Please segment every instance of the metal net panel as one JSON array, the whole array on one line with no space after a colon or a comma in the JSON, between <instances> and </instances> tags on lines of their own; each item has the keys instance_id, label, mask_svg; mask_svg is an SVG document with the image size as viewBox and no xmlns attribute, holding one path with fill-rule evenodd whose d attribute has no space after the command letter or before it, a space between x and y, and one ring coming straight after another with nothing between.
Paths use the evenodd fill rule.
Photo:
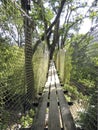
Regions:
<instances>
[{"instance_id":1,"label":"metal net panel","mask_svg":"<svg viewBox=\"0 0 98 130\"><path fill-rule=\"evenodd\" d=\"M68 103L70 110L75 122L77 129L90 130L97 130L97 118L98 120L97 111L98 113L97 109L98 101L97 102L98 96L98 71L97 73L98 65L98 43L97 39L98 31L98 27L96 27L89 33L90 35L90 40L86 47L85 46L81 49L84 50L86 50L81 52L80 54L80 50L75 50L76 56L73 57L75 57L73 61L72 57L72 53L69 49L68 51L60 50L59 52L55 52L55 55L54 55L56 63L57 70L58 70L61 81L61 85L65 87L64 88L65 97ZM78 75L80 72L86 75L86 77L82 78L82 80L76 79L75 77L77 72ZM72 74L73 69L77 69L73 71L76 72L72 78L73 72ZM81 74L77 76L81 79ZM85 39L82 41L85 42ZM80 70L79 71L79 66L80 68ZM63 59L61 58L64 57ZM76 66L77 68L74 67ZM81 70L82 70L82 72L80 71ZM62 70L63 68L63 72ZM88 79L90 80L87 80Z\"/></svg>"},{"instance_id":2,"label":"metal net panel","mask_svg":"<svg viewBox=\"0 0 98 130\"><path fill-rule=\"evenodd\" d=\"M32 28L32 20L26 12L21 8L21 4L20 3L15 1L7 0L8 1L4 1L0 2L0 130L13 130L21 128L29 127L32 125L33 121L34 114L36 110L36 108L34 105L35 101L38 102L39 97L39 93L41 93L43 89L45 83L48 67L48 58L49 60L48 53L46 43L41 41L37 32L36 28ZM34 47L38 41L39 43L38 47ZM35 52L34 54L32 53Z\"/></svg>"}]
</instances>

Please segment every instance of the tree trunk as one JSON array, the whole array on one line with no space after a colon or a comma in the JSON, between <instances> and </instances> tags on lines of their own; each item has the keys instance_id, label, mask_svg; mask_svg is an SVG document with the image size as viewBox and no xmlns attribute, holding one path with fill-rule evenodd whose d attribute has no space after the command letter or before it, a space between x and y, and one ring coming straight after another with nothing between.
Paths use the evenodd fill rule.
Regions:
<instances>
[{"instance_id":1,"label":"tree trunk","mask_svg":"<svg viewBox=\"0 0 98 130\"><path fill-rule=\"evenodd\" d=\"M33 58L32 52L33 48L32 50L32 33L31 22L25 15L24 20L24 26L25 40L25 74L26 82L27 90L26 88L27 92L26 91L28 100L32 102L34 100L35 94L34 79L33 67L32 62L32 56ZM21 5L24 11L28 14L28 12L27 3L23 0L21 0Z\"/></svg>"},{"instance_id":2,"label":"tree trunk","mask_svg":"<svg viewBox=\"0 0 98 130\"><path fill-rule=\"evenodd\" d=\"M53 59L53 55L56 45L58 46L59 42L59 18L57 22L58 23L56 23L53 37L53 42L50 48L50 60Z\"/></svg>"},{"instance_id":3,"label":"tree trunk","mask_svg":"<svg viewBox=\"0 0 98 130\"><path fill-rule=\"evenodd\" d=\"M27 95L28 99L32 101L34 99L35 95L34 78L33 68L32 61L32 40L31 33L32 35L32 30L29 24L29 22L27 18L25 18L25 69L26 79L27 91Z\"/></svg>"}]
</instances>

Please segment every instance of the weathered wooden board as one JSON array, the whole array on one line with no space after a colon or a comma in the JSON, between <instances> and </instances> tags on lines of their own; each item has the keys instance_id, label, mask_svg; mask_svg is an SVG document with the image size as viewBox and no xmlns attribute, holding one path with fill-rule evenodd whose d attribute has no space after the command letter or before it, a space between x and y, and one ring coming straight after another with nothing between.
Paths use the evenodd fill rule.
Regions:
<instances>
[{"instance_id":1,"label":"weathered wooden board","mask_svg":"<svg viewBox=\"0 0 98 130\"><path fill-rule=\"evenodd\" d=\"M56 92L55 83L54 70L54 66L52 66L52 77L51 82L50 97L50 103L49 112L49 116L48 129L51 130L61 130L60 125L60 121L59 114L58 105Z\"/></svg>"},{"instance_id":2,"label":"weathered wooden board","mask_svg":"<svg viewBox=\"0 0 98 130\"><path fill-rule=\"evenodd\" d=\"M65 99L64 94L61 87L59 86L57 86L57 91L59 100L61 113L63 126L64 128L64 130L76 130L75 124L70 111L69 108L69 107Z\"/></svg>"},{"instance_id":3,"label":"weathered wooden board","mask_svg":"<svg viewBox=\"0 0 98 130\"><path fill-rule=\"evenodd\" d=\"M48 91L44 93L43 98L41 103L41 107L40 105L39 108L36 119L35 118L34 124L32 130L44 130L45 124L45 118L47 105L48 95Z\"/></svg>"},{"instance_id":4,"label":"weathered wooden board","mask_svg":"<svg viewBox=\"0 0 98 130\"><path fill-rule=\"evenodd\" d=\"M51 130L61 130L60 125L59 112L58 108L58 104L57 100L55 87L52 86L50 94L50 101L49 114L49 118L48 129Z\"/></svg>"}]
</instances>

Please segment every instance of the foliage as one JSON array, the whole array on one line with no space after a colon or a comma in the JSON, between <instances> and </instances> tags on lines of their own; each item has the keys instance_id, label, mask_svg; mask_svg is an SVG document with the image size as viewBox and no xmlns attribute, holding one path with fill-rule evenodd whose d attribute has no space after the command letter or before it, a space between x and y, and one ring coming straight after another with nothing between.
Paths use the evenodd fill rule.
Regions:
<instances>
[{"instance_id":1,"label":"foliage","mask_svg":"<svg viewBox=\"0 0 98 130\"><path fill-rule=\"evenodd\" d=\"M23 38L23 19L21 18L21 14L19 10L17 10L15 6L11 0L5 2L3 1L2 5L1 3L0 5L0 21L1 19L0 24L1 24L0 29L3 37L7 38L9 39L11 44L14 42L15 43L19 46L21 46L24 39ZM3 16L2 14L3 12Z\"/></svg>"},{"instance_id":2,"label":"foliage","mask_svg":"<svg viewBox=\"0 0 98 130\"><path fill-rule=\"evenodd\" d=\"M89 103L88 108L80 114L80 121L79 120L80 126L86 130L90 129L92 130L96 130L96 125L97 127L96 120L97 122L96 113L96 107L97 103L95 98L96 96L97 85L98 80L97 78L98 76L96 72L97 70L97 56L98 58L97 51L97 43L91 43L92 38L88 37L83 38L84 36L82 35L75 36L77 35L74 36L69 40L70 44L69 48L72 48L71 58L72 70L70 73L71 73L71 79L73 79L80 83L82 83L85 87L87 93L88 91L89 95L85 96L87 102ZM77 100L79 98L84 100L84 97L81 92L80 94L77 90L76 87L70 86L65 84L65 89L67 89L70 93L71 91L71 96L72 94L77 97L75 99ZM66 48L67 50L67 47ZM72 98L73 100L73 97Z\"/></svg>"},{"instance_id":3,"label":"foliage","mask_svg":"<svg viewBox=\"0 0 98 130\"><path fill-rule=\"evenodd\" d=\"M0 64L1 62L0 69L0 75L1 83L6 85L4 85L5 87L9 89L8 85L9 87L10 85L10 88L13 92L13 89L12 90L11 86L13 87L13 85L11 84L16 83L14 82L19 83L21 89L23 85L24 75L23 77L24 65L24 53L23 48L20 48L16 46L11 46L7 44L3 43L0 43ZM21 91L22 89L19 90L19 88L16 92L17 94L17 91ZM13 81L13 83L11 82L9 82L11 78L12 82ZM20 77L20 79L17 78ZM17 60L18 58L18 62Z\"/></svg>"},{"instance_id":4,"label":"foliage","mask_svg":"<svg viewBox=\"0 0 98 130\"><path fill-rule=\"evenodd\" d=\"M94 87L94 81L91 81L87 79L80 79L79 82L81 83L89 88L90 88Z\"/></svg>"},{"instance_id":5,"label":"foliage","mask_svg":"<svg viewBox=\"0 0 98 130\"><path fill-rule=\"evenodd\" d=\"M68 91L68 96L69 94L70 100L76 101L75 100L83 99L82 100L86 98L86 96L83 96L83 94L79 92L78 91L76 87L77 86L68 85L70 84L65 84L64 87L64 89Z\"/></svg>"},{"instance_id":6,"label":"foliage","mask_svg":"<svg viewBox=\"0 0 98 130\"><path fill-rule=\"evenodd\" d=\"M0 109L1 111L5 109L5 107L8 109L17 109L17 111L23 111L23 105L25 101L25 99L24 97L26 93L26 86L25 82L24 65L25 62L24 57L24 48L20 48L17 46L12 46L5 43L0 43L0 64L1 62L0 69L0 85L1 89L0 93L0 101L2 98L3 99L1 103L1 100L0 102L0 106L2 104L2 108L0 107ZM35 79L35 81L37 93L42 92L43 86L45 85L46 77L48 66L48 53L47 51L43 53L43 50L40 46L33 57L34 81ZM22 126L25 126L30 125L33 120L34 113L31 109L28 116L27 114L26 117L22 117L21 122L22 120ZM8 115L6 115L5 122L7 119L6 125L3 121L2 127L4 127L9 124L10 118L12 118L10 115L11 115L16 116L9 112L7 110ZM27 105L29 105L28 102L27 100ZM3 117L4 119L4 116Z\"/></svg>"},{"instance_id":7,"label":"foliage","mask_svg":"<svg viewBox=\"0 0 98 130\"><path fill-rule=\"evenodd\" d=\"M26 128L30 127L33 123L34 113L35 113L33 109L30 109L29 113L24 116L22 116L19 122L21 124L22 128Z\"/></svg>"},{"instance_id":8,"label":"foliage","mask_svg":"<svg viewBox=\"0 0 98 130\"><path fill-rule=\"evenodd\" d=\"M28 116L30 115L25 115L27 116L22 116L21 121L22 128L26 128L31 126L29 125L32 125L33 121L33 119Z\"/></svg>"},{"instance_id":9,"label":"foliage","mask_svg":"<svg viewBox=\"0 0 98 130\"><path fill-rule=\"evenodd\" d=\"M12 110L13 108L18 111L23 109L22 102L22 101L21 97L25 94L24 91L25 90L24 85L25 78L24 77L24 52L23 48L19 48L18 46L12 46L6 43L1 43L0 41L0 104L2 107L0 105L0 110L2 111L2 117L1 124L3 121L2 127L8 127L9 122L12 123L12 114L14 117L14 114L9 111L8 112L8 109ZM15 116L13 121L13 123L15 119L16 120ZM7 110L5 110L6 108ZM19 105L20 104L22 105Z\"/></svg>"},{"instance_id":10,"label":"foliage","mask_svg":"<svg viewBox=\"0 0 98 130\"><path fill-rule=\"evenodd\" d=\"M96 115L97 111L97 93L95 90L94 94L90 97L90 102L88 108L85 112L79 113L80 117L80 120L77 122L86 130L97 130L97 113Z\"/></svg>"},{"instance_id":11,"label":"foliage","mask_svg":"<svg viewBox=\"0 0 98 130\"><path fill-rule=\"evenodd\" d=\"M62 77L62 73L61 75L60 70L61 68L62 70L61 72L63 73L65 80L65 82L64 89L68 91L68 94L65 95L66 100L68 101L72 101L74 102L79 100L81 101L82 99L83 111L78 113L80 118L77 118L76 120L76 124L77 124L86 130L90 129L95 130L97 125L96 122L97 121L96 114L96 107L97 105L95 97L98 83L98 75L97 70L98 64L97 66L98 58L97 59L98 55L97 51L98 49L97 43L92 43L92 37L90 37L87 35L73 35L72 37L66 40L65 50L66 50L65 54L65 58L64 58L62 53L56 51L54 55L56 58L55 57L56 64L60 74L60 77ZM71 82L71 80L74 80L83 85L83 88L79 88L81 89L85 89L88 94L84 96L75 85L69 85ZM62 56L63 58L63 59L61 58ZM61 65L64 64L64 66Z\"/></svg>"}]
</instances>

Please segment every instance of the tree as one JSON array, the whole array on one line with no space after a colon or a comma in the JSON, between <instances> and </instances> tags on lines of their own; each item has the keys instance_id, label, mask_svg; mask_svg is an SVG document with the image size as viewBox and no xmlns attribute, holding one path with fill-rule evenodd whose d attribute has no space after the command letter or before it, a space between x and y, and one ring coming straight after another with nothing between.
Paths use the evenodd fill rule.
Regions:
<instances>
[{"instance_id":1,"label":"tree","mask_svg":"<svg viewBox=\"0 0 98 130\"><path fill-rule=\"evenodd\" d=\"M0 6L0 10L1 10L0 12L4 11L3 12L4 14L2 15L1 13L0 17L1 15L0 20L1 18L0 26L1 24L0 28L3 36L6 37L6 36L10 39L11 45L13 40L18 46L22 46L23 40L24 42L23 35L23 22L21 18L21 14L19 10L16 9L14 3L12 1L6 2L8 1L2 1L1 5Z\"/></svg>"},{"instance_id":2,"label":"tree","mask_svg":"<svg viewBox=\"0 0 98 130\"><path fill-rule=\"evenodd\" d=\"M31 22L27 17L24 17L23 23L24 21L24 27L25 41L25 71L26 75L25 73L27 88L27 96L29 97L29 101L30 101L34 100L35 97L35 93L34 80L33 68L32 64L33 66L32 61L32 31L33 31L31 27L30 28ZM21 5L23 9L27 14L27 15L29 14L28 12L30 9L30 5L29 7L30 2L29 4L28 1L21 0Z\"/></svg>"}]
</instances>

